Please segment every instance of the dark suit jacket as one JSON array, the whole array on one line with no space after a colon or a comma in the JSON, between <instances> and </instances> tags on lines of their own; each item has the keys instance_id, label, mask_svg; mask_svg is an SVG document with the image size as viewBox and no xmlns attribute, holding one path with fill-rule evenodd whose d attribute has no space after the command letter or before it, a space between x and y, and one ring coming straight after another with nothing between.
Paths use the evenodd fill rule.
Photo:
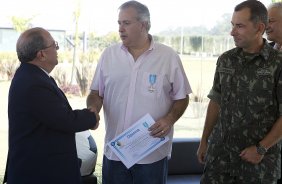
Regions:
<instances>
[{"instance_id":1,"label":"dark suit jacket","mask_svg":"<svg viewBox=\"0 0 282 184\"><path fill-rule=\"evenodd\" d=\"M95 114L86 109L80 110L73 110L62 92L43 70L33 64L22 63L16 72L10 87L8 105L9 129L9 149L8 153L7 178L9 184L76 184L80 183L80 176L75 141L75 132L86 130L94 127L96 123Z\"/></svg>"}]
</instances>

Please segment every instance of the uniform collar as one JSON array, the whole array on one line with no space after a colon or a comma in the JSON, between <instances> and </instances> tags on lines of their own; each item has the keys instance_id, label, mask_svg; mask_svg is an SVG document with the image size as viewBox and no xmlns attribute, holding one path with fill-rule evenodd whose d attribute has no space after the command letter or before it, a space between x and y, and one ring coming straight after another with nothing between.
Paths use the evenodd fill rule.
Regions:
<instances>
[{"instance_id":1,"label":"uniform collar","mask_svg":"<svg viewBox=\"0 0 282 184\"><path fill-rule=\"evenodd\" d=\"M269 58L270 54L270 50L273 49L272 46L270 46L266 40L267 39L263 39L264 44L262 48L259 53L257 53L253 55L254 57L258 56L262 56L266 61ZM235 51L233 54L236 56L240 55L241 57L244 53L243 54L243 49L238 47L237 48L236 46Z\"/></svg>"},{"instance_id":2,"label":"uniform collar","mask_svg":"<svg viewBox=\"0 0 282 184\"><path fill-rule=\"evenodd\" d=\"M276 43L275 44L273 48L277 50L282 51L282 46L280 44Z\"/></svg>"}]
</instances>

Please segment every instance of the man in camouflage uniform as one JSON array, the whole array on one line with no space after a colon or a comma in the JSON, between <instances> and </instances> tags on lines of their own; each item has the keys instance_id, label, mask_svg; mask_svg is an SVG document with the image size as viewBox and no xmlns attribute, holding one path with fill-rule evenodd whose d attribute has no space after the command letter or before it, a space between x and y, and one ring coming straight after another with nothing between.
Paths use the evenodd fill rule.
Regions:
<instances>
[{"instance_id":1,"label":"man in camouflage uniform","mask_svg":"<svg viewBox=\"0 0 282 184\"><path fill-rule=\"evenodd\" d=\"M265 30L267 23L267 11L265 7L261 2L254 0L249 0L241 3L236 6L232 17L232 29L231 34L237 47L226 52L219 57L215 74L213 86L208 96L210 99L203 134L197 154L200 162L205 163L205 167L203 175L201 179L201 184L274 184L280 176L280 143L282 132L282 54L272 48L262 36Z\"/></svg>"}]
</instances>

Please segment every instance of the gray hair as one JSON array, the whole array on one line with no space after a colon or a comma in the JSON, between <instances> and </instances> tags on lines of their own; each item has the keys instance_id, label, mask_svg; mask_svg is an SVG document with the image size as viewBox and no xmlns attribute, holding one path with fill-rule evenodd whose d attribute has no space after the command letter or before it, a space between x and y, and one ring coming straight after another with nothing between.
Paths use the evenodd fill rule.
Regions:
<instances>
[{"instance_id":1,"label":"gray hair","mask_svg":"<svg viewBox=\"0 0 282 184\"><path fill-rule=\"evenodd\" d=\"M43 34L44 29L42 28L37 28L39 27L35 28L32 28L22 33L19 38L17 42L16 49L18 58L20 62L24 63L29 62L35 59L38 51L45 47L46 44L42 32Z\"/></svg>"},{"instance_id":2,"label":"gray hair","mask_svg":"<svg viewBox=\"0 0 282 184\"><path fill-rule=\"evenodd\" d=\"M271 4L270 4L268 8L268 9L277 8L282 10L282 2L276 2Z\"/></svg>"},{"instance_id":3,"label":"gray hair","mask_svg":"<svg viewBox=\"0 0 282 184\"><path fill-rule=\"evenodd\" d=\"M145 22L147 23L146 30L149 31L151 26L150 17L150 13L148 7L146 5L142 4L137 1L131 0L133 1L130 1L126 2L119 7L119 10L123 10L131 7L132 8L133 8L137 11L138 17L136 18L140 21Z\"/></svg>"}]
</instances>

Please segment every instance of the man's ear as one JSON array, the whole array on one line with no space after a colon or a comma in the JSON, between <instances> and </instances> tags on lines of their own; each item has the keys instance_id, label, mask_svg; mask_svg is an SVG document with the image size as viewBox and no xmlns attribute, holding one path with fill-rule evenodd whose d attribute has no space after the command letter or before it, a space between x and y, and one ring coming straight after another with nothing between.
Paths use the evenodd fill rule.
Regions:
<instances>
[{"instance_id":1,"label":"man's ear","mask_svg":"<svg viewBox=\"0 0 282 184\"><path fill-rule=\"evenodd\" d=\"M257 30L258 28L257 32L258 32L262 35L263 35L266 29L266 25L263 23L258 23L257 26Z\"/></svg>"},{"instance_id":2,"label":"man's ear","mask_svg":"<svg viewBox=\"0 0 282 184\"><path fill-rule=\"evenodd\" d=\"M147 31L148 23L146 22L142 22L142 30L143 30Z\"/></svg>"},{"instance_id":3,"label":"man's ear","mask_svg":"<svg viewBox=\"0 0 282 184\"><path fill-rule=\"evenodd\" d=\"M44 61L45 59L45 53L41 50L37 52L36 56L40 61Z\"/></svg>"}]
</instances>

